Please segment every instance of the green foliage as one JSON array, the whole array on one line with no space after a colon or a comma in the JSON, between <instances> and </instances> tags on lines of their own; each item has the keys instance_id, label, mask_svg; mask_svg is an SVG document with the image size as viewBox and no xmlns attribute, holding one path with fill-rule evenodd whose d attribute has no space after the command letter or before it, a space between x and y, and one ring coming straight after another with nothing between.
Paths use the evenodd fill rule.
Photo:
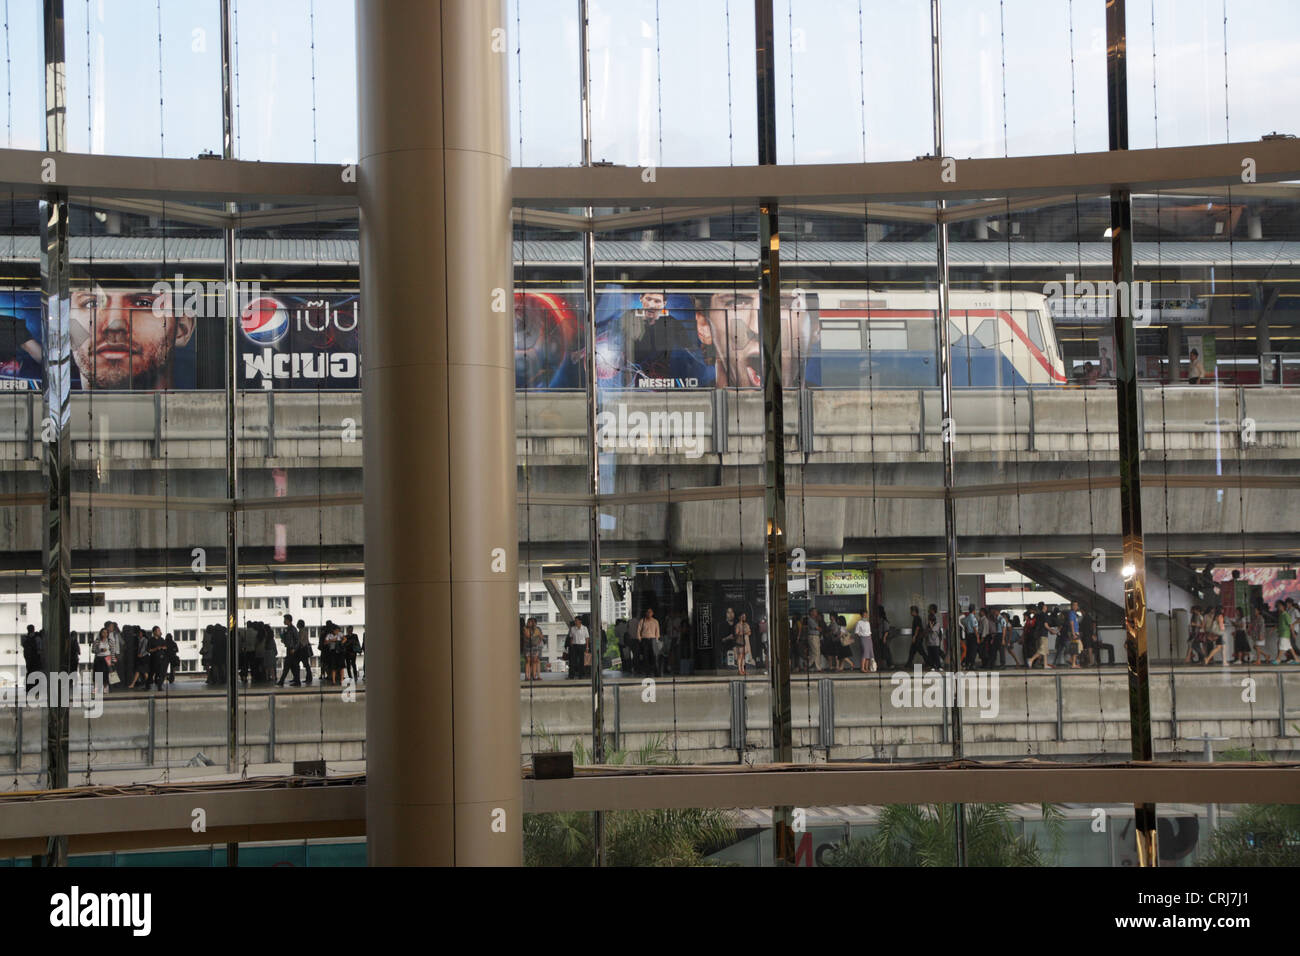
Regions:
<instances>
[{"instance_id":1,"label":"green foliage","mask_svg":"<svg viewBox=\"0 0 1300 956\"><path fill-rule=\"evenodd\" d=\"M825 864L832 866L899 866L950 867L956 865L955 826L954 806L950 804L894 805L883 807L874 833L842 844L826 855ZM1063 815L1058 807L1048 804L1042 805L1042 815L1052 846L1047 854L1038 846L1037 837L1025 837L1018 834L1007 804L979 804L965 806L967 865L972 866L1047 866L1059 851L1064 832Z\"/></svg>"},{"instance_id":2,"label":"green foliage","mask_svg":"<svg viewBox=\"0 0 1300 956\"><path fill-rule=\"evenodd\" d=\"M604 813L606 866L709 866L706 857L736 842L735 826L729 811L713 809L665 809L641 811L611 811ZM588 811L524 815L524 863L529 866L592 866L594 862L594 814ZM651 765L676 763L664 737L658 736L636 751L607 751L608 765ZM575 738L571 748L576 766L590 763L590 756L580 738ZM560 749L558 738L544 734L552 751Z\"/></svg>"},{"instance_id":3,"label":"green foliage","mask_svg":"<svg viewBox=\"0 0 1300 956\"><path fill-rule=\"evenodd\" d=\"M1300 805L1249 804L1238 807L1234 816L1225 820L1221 818L1198 861L1198 865L1238 867L1247 866L1300 866ZM1232 762L1272 762L1272 754L1245 748L1227 748L1220 755L1220 759Z\"/></svg>"},{"instance_id":4,"label":"green foliage","mask_svg":"<svg viewBox=\"0 0 1300 956\"><path fill-rule=\"evenodd\" d=\"M1247 805L1240 807L1235 817L1225 821L1221 819L1205 851L1198 860L1198 865L1231 867L1254 866L1300 866L1300 805Z\"/></svg>"}]
</instances>

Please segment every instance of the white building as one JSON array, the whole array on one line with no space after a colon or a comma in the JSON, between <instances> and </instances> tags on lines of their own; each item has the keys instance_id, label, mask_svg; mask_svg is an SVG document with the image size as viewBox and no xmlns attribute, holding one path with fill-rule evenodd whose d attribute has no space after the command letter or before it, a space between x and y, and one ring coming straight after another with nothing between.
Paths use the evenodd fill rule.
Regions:
<instances>
[{"instance_id":1,"label":"white building","mask_svg":"<svg viewBox=\"0 0 1300 956\"><path fill-rule=\"evenodd\" d=\"M88 644L106 620L112 620L123 626L131 623L149 629L156 625L176 638L181 662L179 673L201 673L200 650L206 625L226 622L226 600L223 593L196 585L175 587L107 588L95 592L96 607L73 607L71 627L81 646L80 668L87 671L92 663ZM326 620L339 625L346 631L349 626L365 641L365 603L363 582L359 581L325 584L250 585L239 588L239 625L258 620L273 626L278 634L285 613L305 622L314 645ZM17 593L0 598L0 684L17 682L25 672L20 640L29 623L41 629L41 597L39 593Z\"/></svg>"}]
</instances>

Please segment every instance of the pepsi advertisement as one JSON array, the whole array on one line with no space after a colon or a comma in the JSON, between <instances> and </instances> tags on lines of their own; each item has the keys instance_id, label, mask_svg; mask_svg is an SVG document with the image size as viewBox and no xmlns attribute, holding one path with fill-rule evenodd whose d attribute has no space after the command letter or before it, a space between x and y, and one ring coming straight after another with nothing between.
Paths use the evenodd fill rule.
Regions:
<instances>
[{"instance_id":1,"label":"pepsi advertisement","mask_svg":"<svg viewBox=\"0 0 1300 956\"><path fill-rule=\"evenodd\" d=\"M343 390L360 388L359 295L334 293L276 294L253 295L241 311L239 350L240 389L278 390L299 389Z\"/></svg>"},{"instance_id":2,"label":"pepsi advertisement","mask_svg":"<svg viewBox=\"0 0 1300 956\"><path fill-rule=\"evenodd\" d=\"M148 285L77 288L69 296L70 338L74 391L128 390L132 391L220 389L225 381L225 286L218 282L185 281L180 276ZM257 283L239 283L232 300L239 310L237 371L239 386L243 390L354 389L360 388L359 299L355 293L263 293ZM0 292L0 391L37 391L43 387L44 343L40 293L35 291Z\"/></svg>"}]
</instances>

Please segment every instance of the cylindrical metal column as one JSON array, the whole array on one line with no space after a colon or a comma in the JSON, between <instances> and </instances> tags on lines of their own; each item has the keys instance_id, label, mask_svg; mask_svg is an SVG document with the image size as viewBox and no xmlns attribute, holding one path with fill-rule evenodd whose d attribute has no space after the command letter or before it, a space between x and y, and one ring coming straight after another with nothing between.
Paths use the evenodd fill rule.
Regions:
<instances>
[{"instance_id":1,"label":"cylindrical metal column","mask_svg":"<svg viewBox=\"0 0 1300 956\"><path fill-rule=\"evenodd\" d=\"M593 207L584 208L586 223L583 238L583 292L586 338L588 489L592 495L592 502L588 509L589 557L589 595L588 638L592 654L591 687L593 728L591 758L592 764L604 764L605 754L602 672L603 657L601 639L603 586L600 539L600 450L597 438L601 400L596 350L597 335L595 297L595 251ZM592 134L590 56L590 24L587 0L579 0L580 112L582 166L592 165ZM604 815L599 809L593 813L593 864L598 867L604 865L605 847Z\"/></svg>"},{"instance_id":2,"label":"cylindrical metal column","mask_svg":"<svg viewBox=\"0 0 1300 956\"><path fill-rule=\"evenodd\" d=\"M1131 750L1132 760L1150 762L1153 758L1146 619L1144 542L1141 506L1141 454L1140 395L1136 366L1136 338L1131 312L1131 294L1117 294L1118 308L1114 309L1113 328L1116 356L1117 420L1126 641L1129 681ZM1110 150L1128 150L1125 1L1106 0L1109 144ZM1111 192L1112 270L1117 289L1133 290L1131 199L1128 189L1118 189ZM1156 808L1153 803L1136 803L1135 826L1139 866L1158 866Z\"/></svg>"},{"instance_id":3,"label":"cylindrical metal column","mask_svg":"<svg viewBox=\"0 0 1300 956\"><path fill-rule=\"evenodd\" d=\"M518 683L513 331L505 14L503 0L357 0L360 159L359 170L362 308L370 318L364 327L365 514L367 630L368 853L371 864L516 865L522 862Z\"/></svg>"},{"instance_id":4,"label":"cylindrical metal column","mask_svg":"<svg viewBox=\"0 0 1300 956\"><path fill-rule=\"evenodd\" d=\"M946 599L948 611L947 639L948 643L947 666L953 672L961 670L960 638L957 573L957 551L954 491L955 483L955 427L952 392L947 223L943 219L946 202L940 198L937 204L936 256L937 260L939 371L941 414L941 442L944 488ZM933 127L935 158L943 161L944 136L943 129L941 15L939 0L931 0ZM957 866L965 866L966 852L964 805L955 804L954 811ZM961 709L954 703L951 712L952 748L955 760L963 757Z\"/></svg>"},{"instance_id":5,"label":"cylindrical metal column","mask_svg":"<svg viewBox=\"0 0 1300 956\"><path fill-rule=\"evenodd\" d=\"M223 231L225 299L223 316L226 353L225 382L226 493L230 507L226 514L226 554L227 684L227 772L236 772L238 765L238 637L238 539L237 515L234 506L238 498L238 478L236 405L238 398L238 346L236 331L239 320L239 298L236 292L236 237L234 228L228 226ZM221 27L223 159L234 159L233 71L232 46L233 22L229 0L222 0L220 7ZM226 203L227 213L237 213L237 204ZM234 845L227 844L228 860L234 855Z\"/></svg>"},{"instance_id":6,"label":"cylindrical metal column","mask_svg":"<svg viewBox=\"0 0 1300 956\"><path fill-rule=\"evenodd\" d=\"M788 603L788 544L785 533L787 515L784 434L782 362L783 358L778 203L774 197L759 204L760 319L764 398L765 502L765 544L768 594L767 607L769 646L767 654L770 687L772 763L790 763L793 759ZM758 153L759 165L777 164L775 102L774 20L772 0L755 0ZM790 806L773 807L773 844L775 866L795 866L797 851L794 827L794 808ZM790 309L800 308L801 303L793 302Z\"/></svg>"},{"instance_id":7,"label":"cylindrical metal column","mask_svg":"<svg viewBox=\"0 0 1300 956\"><path fill-rule=\"evenodd\" d=\"M42 305L44 397L42 426L44 479L46 503L43 525L42 617L48 693L52 694L68 664L70 635L71 527L70 507L72 434L70 429L72 352L71 348L68 198L66 190L54 188L41 197L40 256ZM46 151L59 154L66 149L66 81L64 51L64 12L62 0L44 0ZM47 779L50 790L68 786L69 740L69 702L51 699L45 711ZM43 865L64 867L67 863L67 836L49 835Z\"/></svg>"}]
</instances>

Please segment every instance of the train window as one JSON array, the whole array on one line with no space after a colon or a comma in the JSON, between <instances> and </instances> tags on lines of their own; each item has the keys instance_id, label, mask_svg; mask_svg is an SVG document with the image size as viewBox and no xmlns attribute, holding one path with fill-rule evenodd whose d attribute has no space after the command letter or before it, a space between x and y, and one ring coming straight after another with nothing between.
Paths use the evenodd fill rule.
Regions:
<instances>
[{"instance_id":1,"label":"train window","mask_svg":"<svg viewBox=\"0 0 1300 956\"><path fill-rule=\"evenodd\" d=\"M854 320L824 320L821 324L821 346L823 350L842 351L859 351L862 347L860 322Z\"/></svg>"},{"instance_id":2,"label":"train window","mask_svg":"<svg viewBox=\"0 0 1300 956\"><path fill-rule=\"evenodd\" d=\"M1033 345L1042 351L1045 347L1045 341L1039 323L1039 313L1035 311L1016 311L1014 314L1018 322L1023 325Z\"/></svg>"},{"instance_id":3,"label":"train window","mask_svg":"<svg viewBox=\"0 0 1300 956\"><path fill-rule=\"evenodd\" d=\"M911 351L923 351L932 352L936 351L936 340L937 328L932 315L929 319L906 322L907 348Z\"/></svg>"},{"instance_id":4,"label":"train window","mask_svg":"<svg viewBox=\"0 0 1300 956\"><path fill-rule=\"evenodd\" d=\"M982 320L971 334L981 348L995 348L997 344L997 328L995 319L990 318Z\"/></svg>"},{"instance_id":5,"label":"train window","mask_svg":"<svg viewBox=\"0 0 1300 956\"><path fill-rule=\"evenodd\" d=\"M868 327L868 348L872 350L906 350L908 346L907 324L901 322L885 323L873 321Z\"/></svg>"}]
</instances>

